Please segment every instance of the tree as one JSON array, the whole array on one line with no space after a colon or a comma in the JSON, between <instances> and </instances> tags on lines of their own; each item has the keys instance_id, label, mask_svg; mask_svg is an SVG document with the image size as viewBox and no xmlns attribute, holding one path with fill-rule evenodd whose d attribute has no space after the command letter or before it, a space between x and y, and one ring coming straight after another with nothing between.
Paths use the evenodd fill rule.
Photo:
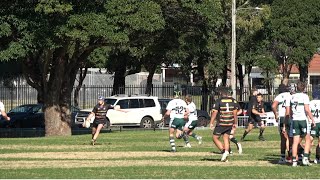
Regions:
<instances>
[{"instance_id":1,"label":"tree","mask_svg":"<svg viewBox=\"0 0 320 180\"><path fill-rule=\"evenodd\" d=\"M71 119L70 110L71 94L77 73L83 62L87 61L89 56L95 49L105 46L117 46L124 45L130 41L130 32L135 31L148 32L156 30L163 27L163 21L160 8L157 4L149 0L144 1L132 0L84 1L86 0L75 1L42 0L38 2L29 0L24 1L2 1L0 12L1 31L0 29L1 44L0 59L7 60L21 58L24 65L25 75L28 83L38 91L38 101L44 104L46 136L63 135L71 135Z\"/></svg>"},{"instance_id":2,"label":"tree","mask_svg":"<svg viewBox=\"0 0 320 180\"><path fill-rule=\"evenodd\" d=\"M274 0L271 7L272 9L272 14L270 23L272 32L270 38L272 41L274 55L282 67L283 73L283 77L286 82L289 77L291 68L294 63L299 67L300 73L300 80L305 81L307 77L307 69L309 63L316 51L316 48L320 47L320 21L319 23L320 12L316 10L320 8L319 0L307 0L302 3L298 0Z\"/></svg>"}]
</instances>

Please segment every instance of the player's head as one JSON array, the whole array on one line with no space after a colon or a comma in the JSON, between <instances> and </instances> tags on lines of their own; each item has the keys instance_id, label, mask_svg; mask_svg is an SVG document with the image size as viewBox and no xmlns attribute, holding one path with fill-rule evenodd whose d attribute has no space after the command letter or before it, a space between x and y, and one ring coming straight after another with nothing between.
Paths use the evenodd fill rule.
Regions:
<instances>
[{"instance_id":1,"label":"player's head","mask_svg":"<svg viewBox=\"0 0 320 180\"><path fill-rule=\"evenodd\" d=\"M259 93L255 96L257 97L257 101L260 102L263 100L263 95L260 93Z\"/></svg>"},{"instance_id":2,"label":"player's head","mask_svg":"<svg viewBox=\"0 0 320 180\"><path fill-rule=\"evenodd\" d=\"M189 103L192 102L192 95L188 94L185 96L186 103L187 102Z\"/></svg>"},{"instance_id":3,"label":"player's head","mask_svg":"<svg viewBox=\"0 0 320 180\"><path fill-rule=\"evenodd\" d=\"M285 84L280 84L278 89L279 91L279 93L289 92L290 91L288 86L284 85Z\"/></svg>"},{"instance_id":4,"label":"player's head","mask_svg":"<svg viewBox=\"0 0 320 180\"><path fill-rule=\"evenodd\" d=\"M305 90L306 85L305 84L304 82L299 81L297 84L297 91L302 92L306 91Z\"/></svg>"},{"instance_id":5,"label":"player's head","mask_svg":"<svg viewBox=\"0 0 320 180\"><path fill-rule=\"evenodd\" d=\"M220 87L219 90L221 96L224 97L230 96L230 92L229 88L225 87Z\"/></svg>"},{"instance_id":6,"label":"player's head","mask_svg":"<svg viewBox=\"0 0 320 180\"><path fill-rule=\"evenodd\" d=\"M99 96L98 98L98 102L99 104L103 104L104 103L104 99L106 99L102 96Z\"/></svg>"},{"instance_id":7,"label":"player's head","mask_svg":"<svg viewBox=\"0 0 320 180\"><path fill-rule=\"evenodd\" d=\"M295 84L291 84L289 87L289 91L291 95L292 94L296 93L296 85Z\"/></svg>"}]
</instances>

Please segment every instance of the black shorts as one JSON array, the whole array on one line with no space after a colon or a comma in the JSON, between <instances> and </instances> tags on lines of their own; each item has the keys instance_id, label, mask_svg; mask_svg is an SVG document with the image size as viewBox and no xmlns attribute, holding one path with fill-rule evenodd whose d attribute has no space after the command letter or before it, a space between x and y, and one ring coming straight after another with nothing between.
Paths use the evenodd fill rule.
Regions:
<instances>
[{"instance_id":1,"label":"black shorts","mask_svg":"<svg viewBox=\"0 0 320 180\"><path fill-rule=\"evenodd\" d=\"M251 114L249 117L249 124L260 123L261 123L262 120L260 116L259 115Z\"/></svg>"},{"instance_id":2,"label":"black shorts","mask_svg":"<svg viewBox=\"0 0 320 180\"><path fill-rule=\"evenodd\" d=\"M216 126L213 132L213 135L217 135L220 136L224 134L228 134L229 135L231 134L232 126Z\"/></svg>"},{"instance_id":3,"label":"black shorts","mask_svg":"<svg viewBox=\"0 0 320 180\"><path fill-rule=\"evenodd\" d=\"M95 119L93 123L93 127L97 127L100 123L101 124L105 125L107 121L106 119Z\"/></svg>"}]
</instances>

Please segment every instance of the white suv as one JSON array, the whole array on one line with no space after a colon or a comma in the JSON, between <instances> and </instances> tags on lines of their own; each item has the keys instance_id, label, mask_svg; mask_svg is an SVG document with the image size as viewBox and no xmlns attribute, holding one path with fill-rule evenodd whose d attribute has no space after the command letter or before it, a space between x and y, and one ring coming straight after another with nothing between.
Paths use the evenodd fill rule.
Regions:
<instances>
[{"instance_id":1,"label":"white suv","mask_svg":"<svg viewBox=\"0 0 320 180\"><path fill-rule=\"evenodd\" d=\"M158 97L143 95L133 95L129 96L120 94L122 95L117 95L109 97L105 99L105 103L115 106L115 105L119 105L121 109L125 109L129 112L124 112L111 109L107 111L107 127L119 125L124 126L139 126L143 128L153 128L155 124L160 123L162 117L161 108L160 103L159 105ZM78 112L75 118L75 124L79 125L83 123L88 115L92 111L92 107L91 109L85 109ZM92 118L90 123L93 123L94 118Z\"/></svg>"}]
</instances>

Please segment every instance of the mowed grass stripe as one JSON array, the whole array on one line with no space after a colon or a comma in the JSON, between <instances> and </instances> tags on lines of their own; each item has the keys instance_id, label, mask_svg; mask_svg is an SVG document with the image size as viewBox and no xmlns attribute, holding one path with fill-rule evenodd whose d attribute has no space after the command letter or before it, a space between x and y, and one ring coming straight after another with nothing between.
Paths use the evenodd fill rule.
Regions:
<instances>
[{"instance_id":1,"label":"mowed grass stripe","mask_svg":"<svg viewBox=\"0 0 320 180\"><path fill-rule=\"evenodd\" d=\"M260 166L279 166L279 165L271 163L267 161L237 161L221 162L216 158L208 158L201 161L171 161L169 162L165 160L118 160L112 161L94 160L90 161L84 160L65 160L57 161L53 160L42 161L41 163L38 161L0 161L0 169L22 169L43 168L64 168L87 167L119 167L142 166L185 166L204 167L209 166L207 167L214 166Z\"/></svg>"}]
</instances>

